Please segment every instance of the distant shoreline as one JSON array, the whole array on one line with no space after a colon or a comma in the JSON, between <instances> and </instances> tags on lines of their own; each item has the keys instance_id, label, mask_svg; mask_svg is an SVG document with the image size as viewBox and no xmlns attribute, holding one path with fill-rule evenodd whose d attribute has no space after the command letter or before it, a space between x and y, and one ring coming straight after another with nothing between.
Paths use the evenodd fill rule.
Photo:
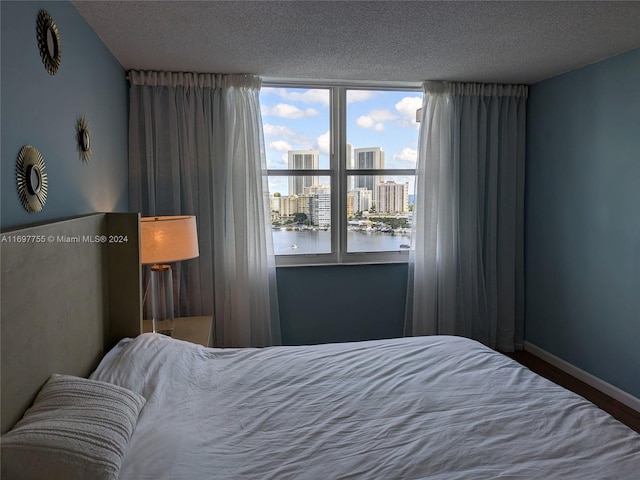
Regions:
<instances>
[{"instance_id":1,"label":"distant shoreline","mask_svg":"<svg viewBox=\"0 0 640 480\"><path fill-rule=\"evenodd\" d=\"M319 229L289 230L279 230L273 229L274 250L276 255L299 254L309 254L330 253L331 237L331 231ZM349 252L373 252L406 250L411 243L409 233L393 231L389 232L372 230L368 231L347 230L347 246Z\"/></svg>"}]
</instances>

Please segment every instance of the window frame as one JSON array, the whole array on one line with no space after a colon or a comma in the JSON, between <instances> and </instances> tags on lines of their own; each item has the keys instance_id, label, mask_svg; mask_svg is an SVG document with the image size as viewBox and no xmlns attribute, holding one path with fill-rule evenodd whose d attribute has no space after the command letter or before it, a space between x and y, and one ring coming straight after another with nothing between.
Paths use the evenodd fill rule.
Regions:
<instances>
[{"instance_id":1,"label":"window frame","mask_svg":"<svg viewBox=\"0 0 640 480\"><path fill-rule=\"evenodd\" d=\"M347 207L348 177L355 175L369 175L396 176L416 175L416 169L348 169L346 156L347 148L347 90L384 91L401 91L422 93L422 83L406 82L311 82L277 79L263 79L262 86L273 88L324 89L329 90L330 150L328 169L266 169L266 177L285 176L329 176L331 195L331 253L301 254L275 254L276 267L323 265L396 263L406 263L410 257L407 249L378 252L347 252Z\"/></svg>"}]
</instances>

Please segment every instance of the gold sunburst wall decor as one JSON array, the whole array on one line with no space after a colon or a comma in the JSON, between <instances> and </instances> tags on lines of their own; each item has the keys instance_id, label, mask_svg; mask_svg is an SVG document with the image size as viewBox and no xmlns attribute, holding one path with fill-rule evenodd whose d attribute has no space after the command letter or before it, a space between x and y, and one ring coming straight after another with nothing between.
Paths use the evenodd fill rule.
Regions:
<instances>
[{"instance_id":1,"label":"gold sunburst wall decor","mask_svg":"<svg viewBox=\"0 0 640 480\"><path fill-rule=\"evenodd\" d=\"M43 63L50 75L55 75L61 63L61 44L59 31L51 15L45 10L40 10L38 14L36 26L38 46Z\"/></svg>"},{"instance_id":2,"label":"gold sunburst wall decor","mask_svg":"<svg viewBox=\"0 0 640 480\"><path fill-rule=\"evenodd\" d=\"M90 132L88 128L88 120L84 117L79 117L76 126L76 136L77 148L81 159L84 163L88 163L91 158L91 137Z\"/></svg>"},{"instance_id":3,"label":"gold sunburst wall decor","mask_svg":"<svg viewBox=\"0 0 640 480\"><path fill-rule=\"evenodd\" d=\"M18 155L16 165L17 187L20 200L26 211L33 213L41 211L46 201L48 188L47 179L47 174L44 172L45 168L45 163L39 151L30 145L25 145L21 149Z\"/></svg>"}]
</instances>

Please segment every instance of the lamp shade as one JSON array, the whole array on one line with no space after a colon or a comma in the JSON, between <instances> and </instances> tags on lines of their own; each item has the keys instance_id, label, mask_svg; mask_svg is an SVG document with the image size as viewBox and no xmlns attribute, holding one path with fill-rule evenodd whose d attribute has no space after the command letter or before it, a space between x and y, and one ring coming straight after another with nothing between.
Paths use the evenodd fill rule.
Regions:
<instances>
[{"instance_id":1,"label":"lamp shade","mask_svg":"<svg viewBox=\"0 0 640 480\"><path fill-rule=\"evenodd\" d=\"M194 216L160 216L156 217L141 217L141 264L155 264L175 262L194 258L199 256L196 221Z\"/></svg>"}]
</instances>

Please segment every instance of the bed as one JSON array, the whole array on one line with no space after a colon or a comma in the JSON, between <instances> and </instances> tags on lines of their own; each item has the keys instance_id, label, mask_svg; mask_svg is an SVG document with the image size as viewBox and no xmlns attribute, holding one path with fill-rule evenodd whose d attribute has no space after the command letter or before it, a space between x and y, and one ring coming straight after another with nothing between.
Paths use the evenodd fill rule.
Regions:
<instances>
[{"instance_id":1,"label":"bed","mask_svg":"<svg viewBox=\"0 0 640 480\"><path fill-rule=\"evenodd\" d=\"M634 479L640 470L640 436L589 402L535 374L505 356L469 339L446 336L419 337L309 346L232 349L209 348L151 333L124 336L105 353L84 379L76 373L49 369L50 376L27 414L3 439L3 478L28 472L35 478L44 466L49 478L172 479L404 479L553 478ZM29 449L24 441L13 442L11 436L26 419L32 431L49 409L55 411L44 426L52 446ZM59 430L81 451L84 442L92 446L79 453L60 452ZM66 465L50 465L71 454ZM84 435L77 434L76 428L89 428ZM65 414L74 427L64 426ZM5 382L3 332L3 391ZM79 418L87 419L84 425L76 427ZM98 448L106 444L103 459ZM105 432L108 442L95 433Z\"/></svg>"}]
</instances>

